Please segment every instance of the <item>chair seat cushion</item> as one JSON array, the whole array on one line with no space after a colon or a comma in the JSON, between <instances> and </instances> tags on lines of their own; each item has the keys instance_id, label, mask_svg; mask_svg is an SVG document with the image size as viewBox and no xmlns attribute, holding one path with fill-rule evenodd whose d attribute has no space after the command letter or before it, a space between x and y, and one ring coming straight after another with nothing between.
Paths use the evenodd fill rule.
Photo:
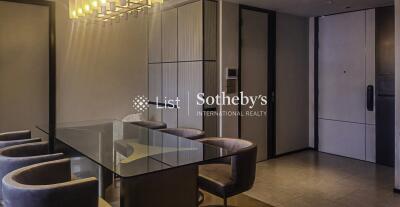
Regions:
<instances>
[{"instance_id":1,"label":"chair seat cushion","mask_svg":"<svg viewBox=\"0 0 400 207\"><path fill-rule=\"evenodd\" d=\"M199 174L198 183L200 188L220 197L229 197L233 190L232 170L230 165L226 164L209 164L205 165L199 165Z\"/></svg>"}]
</instances>

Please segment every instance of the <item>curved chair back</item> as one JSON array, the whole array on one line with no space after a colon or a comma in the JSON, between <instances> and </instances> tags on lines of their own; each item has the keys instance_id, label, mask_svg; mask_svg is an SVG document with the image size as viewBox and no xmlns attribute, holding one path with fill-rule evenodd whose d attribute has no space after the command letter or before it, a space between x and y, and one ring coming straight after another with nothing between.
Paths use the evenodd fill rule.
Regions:
<instances>
[{"instance_id":1,"label":"curved chair back","mask_svg":"<svg viewBox=\"0 0 400 207\"><path fill-rule=\"evenodd\" d=\"M165 129L167 126L167 124L163 122L153 121L139 121L137 122L132 122L130 123L136 125L141 126L147 128L156 130L159 129Z\"/></svg>"},{"instance_id":2,"label":"curved chair back","mask_svg":"<svg viewBox=\"0 0 400 207\"><path fill-rule=\"evenodd\" d=\"M20 131L16 131L10 132L0 133L0 140L3 141L19 140L24 139L30 139L31 137L31 131L29 130L24 130Z\"/></svg>"},{"instance_id":3,"label":"curved chair back","mask_svg":"<svg viewBox=\"0 0 400 207\"><path fill-rule=\"evenodd\" d=\"M242 139L232 138L208 138L200 140L202 142L223 148L236 155L231 157L232 177L233 183L235 187L235 191L243 192L251 189L254 183L256 174L256 164L257 150L257 146L251 142Z\"/></svg>"},{"instance_id":4,"label":"curved chair back","mask_svg":"<svg viewBox=\"0 0 400 207\"><path fill-rule=\"evenodd\" d=\"M22 130L24 131L17 131L2 133L0 133L0 148L27 143L38 142L42 140L38 138L34 139L31 139L31 131L27 130Z\"/></svg>"},{"instance_id":5,"label":"curved chair back","mask_svg":"<svg viewBox=\"0 0 400 207\"><path fill-rule=\"evenodd\" d=\"M62 159L28 166L14 171L8 174L3 180L3 186L4 204L8 207L20 207L24 206L35 207L98 207L98 182L95 177L71 181L71 174L70 159Z\"/></svg>"},{"instance_id":6,"label":"curved chair back","mask_svg":"<svg viewBox=\"0 0 400 207\"><path fill-rule=\"evenodd\" d=\"M195 140L199 139L204 138L205 134L205 132L201 130L197 129L189 128L166 128L168 129L163 129L159 130L159 131L170 134L180 137L183 137L188 139Z\"/></svg>"},{"instance_id":7,"label":"curved chair back","mask_svg":"<svg viewBox=\"0 0 400 207\"><path fill-rule=\"evenodd\" d=\"M4 148L0 150L0 180L7 174L17 169L37 163L55 160L63 158L63 153L52 154L48 154L48 142L38 142L36 143L31 143L13 146ZM2 185L0 181L0 190L2 189ZM0 199L3 197L0 193Z\"/></svg>"}]
</instances>

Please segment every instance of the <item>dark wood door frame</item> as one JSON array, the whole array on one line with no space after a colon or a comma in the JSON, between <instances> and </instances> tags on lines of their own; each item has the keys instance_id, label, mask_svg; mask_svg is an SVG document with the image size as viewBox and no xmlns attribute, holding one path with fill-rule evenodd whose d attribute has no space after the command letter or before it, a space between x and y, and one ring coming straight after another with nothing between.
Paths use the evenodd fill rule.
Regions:
<instances>
[{"instance_id":1,"label":"dark wood door frame","mask_svg":"<svg viewBox=\"0 0 400 207\"><path fill-rule=\"evenodd\" d=\"M242 11L247 10L258 12L267 13L268 15L268 64L267 68L268 74L268 81L267 85L268 89L267 97L268 95L267 120L267 158L272 159L276 157L276 13L275 11L253 7L245 5L240 5L239 8L239 60L238 79L238 83L239 91L242 91L241 80L241 66L242 62L241 60L242 56L241 52L242 48ZM240 138L241 136L241 117L239 117L238 122L238 132ZM241 105L239 105L239 110L241 113Z\"/></svg>"},{"instance_id":2,"label":"dark wood door frame","mask_svg":"<svg viewBox=\"0 0 400 207\"><path fill-rule=\"evenodd\" d=\"M56 39L55 16L55 2L48 1L44 0L0 0L0 1L4 1L25 4L35 5L47 7L49 10L49 120L48 118L49 124L49 151L50 153L54 152L55 129L56 127Z\"/></svg>"}]
</instances>

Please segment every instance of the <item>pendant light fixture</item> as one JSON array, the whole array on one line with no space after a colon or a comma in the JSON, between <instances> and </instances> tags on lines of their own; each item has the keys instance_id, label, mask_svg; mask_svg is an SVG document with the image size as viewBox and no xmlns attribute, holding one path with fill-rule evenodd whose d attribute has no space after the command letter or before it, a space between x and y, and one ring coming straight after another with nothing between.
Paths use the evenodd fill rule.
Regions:
<instances>
[{"instance_id":1,"label":"pendant light fixture","mask_svg":"<svg viewBox=\"0 0 400 207\"><path fill-rule=\"evenodd\" d=\"M145 11L150 8L154 7L163 3L164 0L69 0L69 13L70 19L80 19L100 21L105 22L120 18L120 17L131 14L135 14L136 16L141 12Z\"/></svg>"}]
</instances>

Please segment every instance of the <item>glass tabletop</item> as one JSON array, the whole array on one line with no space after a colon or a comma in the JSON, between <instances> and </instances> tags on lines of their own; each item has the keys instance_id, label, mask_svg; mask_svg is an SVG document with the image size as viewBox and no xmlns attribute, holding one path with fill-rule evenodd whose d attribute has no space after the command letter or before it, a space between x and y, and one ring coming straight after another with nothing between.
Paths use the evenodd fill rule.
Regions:
<instances>
[{"instance_id":1,"label":"glass tabletop","mask_svg":"<svg viewBox=\"0 0 400 207\"><path fill-rule=\"evenodd\" d=\"M132 177L186 165L195 164L199 164L203 162L230 156L229 152L224 149L192 140L149 129L129 123L125 123L118 120L101 120L97 121L89 121L57 124L55 139L70 147L84 156L122 177ZM42 132L49 133L48 126L37 126Z\"/></svg>"}]
</instances>

